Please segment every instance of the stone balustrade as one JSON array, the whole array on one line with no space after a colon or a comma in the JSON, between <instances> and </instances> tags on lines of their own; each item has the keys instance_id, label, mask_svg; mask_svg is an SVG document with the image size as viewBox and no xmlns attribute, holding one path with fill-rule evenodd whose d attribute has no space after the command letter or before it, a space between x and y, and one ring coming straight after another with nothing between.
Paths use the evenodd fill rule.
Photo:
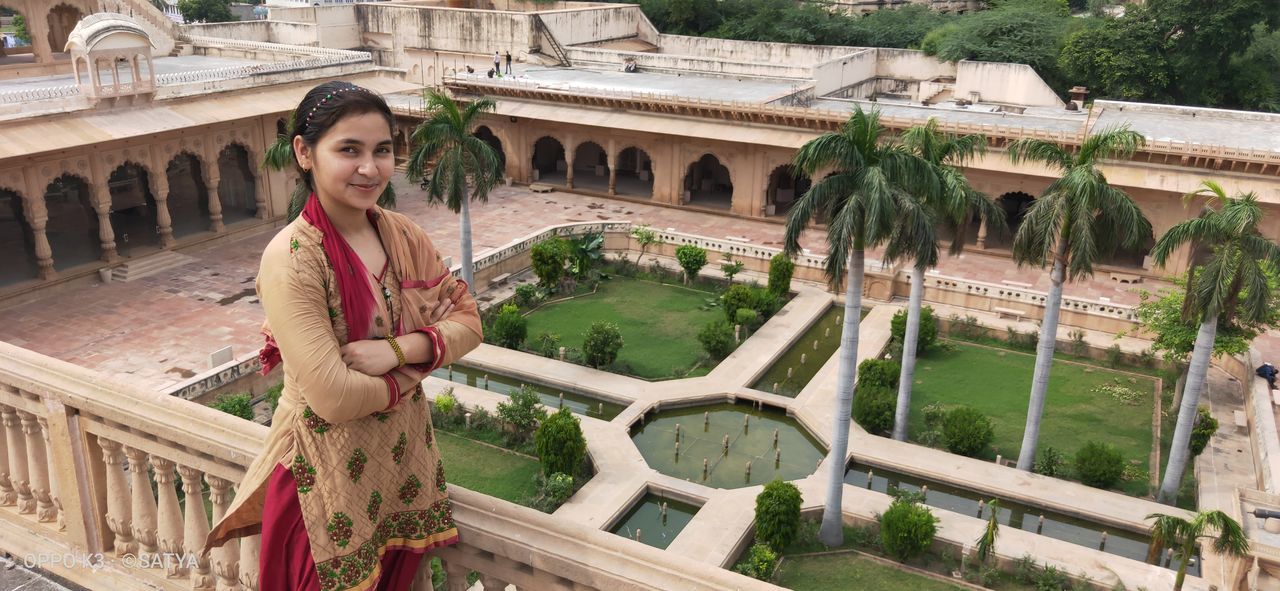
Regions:
<instances>
[{"instance_id":1,"label":"stone balustrade","mask_svg":"<svg viewBox=\"0 0 1280 591\"><path fill-rule=\"evenodd\" d=\"M31 102L77 96L80 92L78 85L63 85L30 89L0 92L0 104L19 104Z\"/></svg>"},{"instance_id":2,"label":"stone balustrade","mask_svg":"<svg viewBox=\"0 0 1280 591\"><path fill-rule=\"evenodd\" d=\"M266 428L190 402L134 386L0 341L0 550L93 590L160 589L256 590L260 536L242 538L204 555L198 554L212 522L221 518L234 496L233 490L265 438ZM440 551L450 590L465 590L467 574L475 570L488 589L501 589L510 584L521 590L741 589L765 591L777 587L484 495L453 487L454 513L464 543ZM414 589L430 590L430 580L421 572Z\"/></svg>"},{"instance_id":3,"label":"stone balustrade","mask_svg":"<svg viewBox=\"0 0 1280 591\"><path fill-rule=\"evenodd\" d=\"M336 49L308 46L290 45L275 43L240 40L192 35L182 33L181 39L196 46L200 46L266 52L281 55L289 55L323 57L329 57L359 61L372 59L369 52Z\"/></svg>"}]
</instances>

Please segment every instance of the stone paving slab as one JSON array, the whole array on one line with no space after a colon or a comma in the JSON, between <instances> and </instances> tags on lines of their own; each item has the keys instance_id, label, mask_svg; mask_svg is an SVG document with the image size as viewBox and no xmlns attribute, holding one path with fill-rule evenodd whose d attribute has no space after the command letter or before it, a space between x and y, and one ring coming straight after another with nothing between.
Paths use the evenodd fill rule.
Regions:
<instances>
[{"instance_id":1,"label":"stone paving slab","mask_svg":"<svg viewBox=\"0 0 1280 591\"><path fill-rule=\"evenodd\" d=\"M764 489L759 485L737 489L719 491L705 503L673 543L668 547L668 551L721 567L731 567L746 539L753 535L755 498Z\"/></svg>"},{"instance_id":2,"label":"stone paving slab","mask_svg":"<svg viewBox=\"0 0 1280 591\"><path fill-rule=\"evenodd\" d=\"M730 355L722 361L708 376L721 384L748 387L782 355L789 349L793 341L799 338L812 323L822 316L831 304L831 295L826 291L806 285L794 285L797 294L784 309L773 316Z\"/></svg>"}]
</instances>

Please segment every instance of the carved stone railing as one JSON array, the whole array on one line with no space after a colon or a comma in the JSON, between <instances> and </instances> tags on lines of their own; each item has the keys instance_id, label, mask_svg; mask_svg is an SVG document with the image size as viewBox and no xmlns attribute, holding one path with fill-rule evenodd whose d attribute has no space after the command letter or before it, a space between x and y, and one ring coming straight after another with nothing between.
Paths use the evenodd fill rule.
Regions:
<instances>
[{"instance_id":1,"label":"carved stone railing","mask_svg":"<svg viewBox=\"0 0 1280 591\"><path fill-rule=\"evenodd\" d=\"M81 94L78 85L64 85L23 90L0 92L0 104L14 103L18 104L30 102L77 96Z\"/></svg>"},{"instance_id":2,"label":"carved stone railing","mask_svg":"<svg viewBox=\"0 0 1280 591\"><path fill-rule=\"evenodd\" d=\"M125 384L98 373L0 342L0 548L20 563L37 566L91 590L168 589L257 589L260 536L242 537L204 556L198 554L212 522L222 518L234 495L233 488L262 446L267 428L197 404ZM521 590L573 590L708 589L777 590L774 586L477 493L453 487L454 515L464 542L438 552L449 575L448 590L463 590L468 573L475 570L488 588L500 589L511 583ZM429 579L421 572L414 589L429 591Z\"/></svg>"},{"instance_id":3,"label":"carved stone railing","mask_svg":"<svg viewBox=\"0 0 1280 591\"><path fill-rule=\"evenodd\" d=\"M288 55L322 57L330 57L360 61L372 59L369 52L263 42L219 38L193 35L182 33L182 39L195 45L222 48L265 52L277 55Z\"/></svg>"}]
</instances>

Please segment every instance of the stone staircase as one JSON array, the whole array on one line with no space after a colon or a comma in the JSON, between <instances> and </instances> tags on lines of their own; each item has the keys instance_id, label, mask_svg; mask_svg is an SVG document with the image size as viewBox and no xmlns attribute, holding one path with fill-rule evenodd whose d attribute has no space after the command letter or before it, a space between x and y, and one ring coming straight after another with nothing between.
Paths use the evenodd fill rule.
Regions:
<instances>
[{"instance_id":1,"label":"stone staircase","mask_svg":"<svg viewBox=\"0 0 1280 591\"><path fill-rule=\"evenodd\" d=\"M113 268L111 275L111 282L127 282L152 275L181 266L198 261L198 259L172 251L163 251L131 260L126 263Z\"/></svg>"}]
</instances>

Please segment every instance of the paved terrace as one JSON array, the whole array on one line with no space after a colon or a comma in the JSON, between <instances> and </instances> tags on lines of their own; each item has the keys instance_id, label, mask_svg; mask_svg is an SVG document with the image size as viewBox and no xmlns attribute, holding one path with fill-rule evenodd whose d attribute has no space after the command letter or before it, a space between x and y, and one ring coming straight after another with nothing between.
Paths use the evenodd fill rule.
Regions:
<instances>
[{"instance_id":1,"label":"paved terrace","mask_svg":"<svg viewBox=\"0 0 1280 591\"><path fill-rule=\"evenodd\" d=\"M272 62L262 60L194 55L173 57L152 57L156 76L168 74L263 64ZM0 80L0 93L12 91L22 91L77 84L74 75L67 75L42 76Z\"/></svg>"},{"instance_id":2,"label":"paved terrace","mask_svg":"<svg viewBox=\"0 0 1280 591\"><path fill-rule=\"evenodd\" d=\"M619 71L527 65L516 68L516 75L502 80L525 84L535 84L540 88L579 93L612 92L646 93L678 97L762 103L795 92L805 81L787 79L710 77L694 75L676 75L648 72L627 73ZM488 80L483 71L470 75L463 73L458 76L483 81Z\"/></svg>"}]
</instances>

